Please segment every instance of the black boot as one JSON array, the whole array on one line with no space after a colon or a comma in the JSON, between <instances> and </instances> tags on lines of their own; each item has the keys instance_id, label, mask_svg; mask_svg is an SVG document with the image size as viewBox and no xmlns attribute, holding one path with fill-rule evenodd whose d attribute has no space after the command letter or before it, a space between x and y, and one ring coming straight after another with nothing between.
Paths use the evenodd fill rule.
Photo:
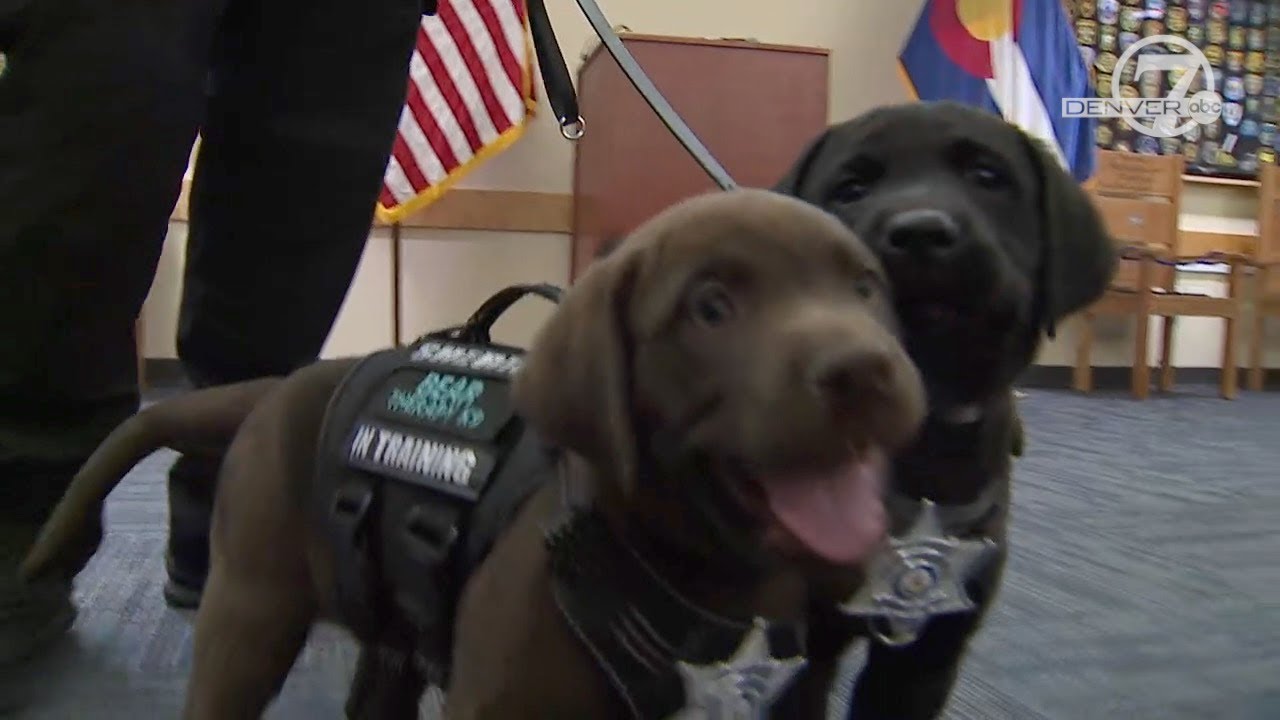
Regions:
<instances>
[{"instance_id":1,"label":"black boot","mask_svg":"<svg viewBox=\"0 0 1280 720\"><path fill-rule=\"evenodd\" d=\"M165 600L173 608L190 609L198 606L209 568L209 536L214 493L220 460L182 456L170 470L168 488L170 515L170 531L166 556L168 579L164 589Z\"/></svg>"},{"instance_id":2,"label":"black boot","mask_svg":"<svg viewBox=\"0 0 1280 720\"><path fill-rule=\"evenodd\" d=\"M17 579L17 568L36 537L48 513L57 502L74 472L74 468L39 468L11 463L0 464L0 675L7 674L12 665L40 652L60 638L75 620L76 612L71 599L72 579L83 565L63 568L38 581L28 583Z\"/></svg>"},{"instance_id":3,"label":"black boot","mask_svg":"<svg viewBox=\"0 0 1280 720\"><path fill-rule=\"evenodd\" d=\"M71 598L72 584L71 579L60 575L29 583L18 581L15 570L40 528L38 523L28 524L4 523L0 528L0 675L6 674L11 664L21 662L40 652L62 637L75 621L76 611Z\"/></svg>"}]
</instances>

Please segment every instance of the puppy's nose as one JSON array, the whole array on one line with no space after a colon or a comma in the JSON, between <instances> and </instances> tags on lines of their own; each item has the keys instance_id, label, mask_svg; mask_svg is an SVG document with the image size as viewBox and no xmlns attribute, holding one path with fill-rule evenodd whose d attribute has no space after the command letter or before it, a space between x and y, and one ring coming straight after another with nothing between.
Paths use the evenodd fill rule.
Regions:
<instances>
[{"instance_id":1,"label":"puppy's nose","mask_svg":"<svg viewBox=\"0 0 1280 720\"><path fill-rule=\"evenodd\" d=\"M961 240L961 231L955 220L947 213L934 209L913 209L900 212L890 217L885 226L886 252L892 256L897 256L917 262L942 262L957 249Z\"/></svg>"},{"instance_id":2,"label":"puppy's nose","mask_svg":"<svg viewBox=\"0 0 1280 720\"><path fill-rule=\"evenodd\" d=\"M855 409L866 401L883 397L891 391L893 380L893 363L888 354L871 348L851 348L831 353L817 359L812 367L811 382L817 393L838 409Z\"/></svg>"}]
</instances>

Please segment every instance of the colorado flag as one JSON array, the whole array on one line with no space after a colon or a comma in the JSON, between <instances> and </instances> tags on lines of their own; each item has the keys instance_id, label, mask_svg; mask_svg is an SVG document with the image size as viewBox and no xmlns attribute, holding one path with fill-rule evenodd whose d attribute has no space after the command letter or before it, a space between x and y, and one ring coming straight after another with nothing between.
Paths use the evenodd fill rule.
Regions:
<instances>
[{"instance_id":1,"label":"colorado flag","mask_svg":"<svg viewBox=\"0 0 1280 720\"><path fill-rule=\"evenodd\" d=\"M918 100L951 100L989 109L1034 136L1045 140L1079 182L1089 178L1095 163L1094 120L1087 118L1062 118L1060 112L1062 98L1092 97L1091 80L1061 0L928 0L899 56L900 69Z\"/></svg>"}]
</instances>

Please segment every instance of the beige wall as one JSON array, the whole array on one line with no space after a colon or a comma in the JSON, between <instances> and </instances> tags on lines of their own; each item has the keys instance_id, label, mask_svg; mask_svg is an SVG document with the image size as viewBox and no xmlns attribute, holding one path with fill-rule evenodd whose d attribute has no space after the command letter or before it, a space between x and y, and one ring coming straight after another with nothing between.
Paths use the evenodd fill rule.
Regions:
<instances>
[{"instance_id":1,"label":"beige wall","mask_svg":"<svg viewBox=\"0 0 1280 720\"><path fill-rule=\"evenodd\" d=\"M920 6L919 0L888 2L817 0L598 0L610 21L636 32L688 36L753 38L765 42L831 48L831 119L841 120L874 106L907 99L895 73L895 56ZM568 281L569 237L560 235L450 231L407 231L403 256L404 330L406 335L460 321L493 290L515 281ZM461 182L462 187L570 193L572 182L572 145L559 136L544 97L542 109L524 139ZM391 343L390 244L384 231L372 234L355 282L324 352L326 356L362 353ZM146 310L146 347L150 357L172 357L185 228L174 222ZM1192 187L1185 203L1193 229L1229 230L1255 213L1248 193L1229 189ZM1176 362L1183 366L1213 366L1220 341L1220 322L1186 319L1177 338ZM573 72L582 52L594 36L572 0L552 0L546 4ZM498 328L499 339L524 343L547 314L545 305L531 301L518 306ZM1102 322L1095 364L1127 364L1129 343L1124 327ZM1045 364L1068 364L1073 330L1069 324L1040 358ZM1186 273L1184 282L1211 292L1222 287L1219 276ZM1280 366L1280 328L1273 328L1269 357L1271 366Z\"/></svg>"}]
</instances>

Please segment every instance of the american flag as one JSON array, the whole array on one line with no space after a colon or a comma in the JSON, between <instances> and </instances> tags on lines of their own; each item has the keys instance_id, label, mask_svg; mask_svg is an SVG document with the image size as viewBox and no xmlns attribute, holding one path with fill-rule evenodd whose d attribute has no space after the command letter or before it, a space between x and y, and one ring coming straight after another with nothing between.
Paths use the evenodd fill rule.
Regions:
<instances>
[{"instance_id":1,"label":"american flag","mask_svg":"<svg viewBox=\"0 0 1280 720\"><path fill-rule=\"evenodd\" d=\"M518 138L535 109L533 50L524 0L440 0L436 16L423 16L410 65L408 92L376 210L379 220L390 225L433 202L470 169L509 146Z\"/></svg>"}]
</instances>

